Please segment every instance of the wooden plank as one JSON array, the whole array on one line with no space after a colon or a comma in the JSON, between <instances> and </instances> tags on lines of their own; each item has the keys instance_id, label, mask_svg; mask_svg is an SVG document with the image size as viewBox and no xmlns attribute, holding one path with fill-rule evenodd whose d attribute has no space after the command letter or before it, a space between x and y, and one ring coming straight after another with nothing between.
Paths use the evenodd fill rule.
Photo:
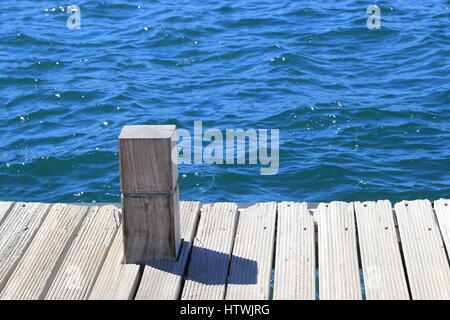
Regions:
<instances>
[{"instance_id":1,"label":"wooden plank","mask_svg":"<svg viewBox=\"0 0 450 320\"><path fill-rule=\"evenodd\" d=\"M226 282L227 278L238 216L238 209L236 203L216 203L204 205L201 211L201 216L188 270L184 287L182 294L182 299L187 300L203 300L201 299L215 300L224 299Z\"/></svg>"},{"instance_id":2,"label":"wooden plank","mask_svg":"<svg viewBox=\"0 0 450 320\"><path fill-rule=\"evenodd\" d=\"M45 218L51 205L39 203L26 203L20 202L15 204L1 226L0 227L0 291L2 290L17 264L27 249L32 240Z\"/></svg>"},{"instance_id":3,"label":"wooden plank","mask_svg":"<svg viewBox=\"0 0 450 320\"><path fill-rule=\"evenodd\" d=\"M367 300L409 300L408 288L403 266L394 218L390 201L385 200L376 202L355 202L355 209L364 280L365 291Z\"/></svg>"},{"instance_id":4,"label":"wooden plank","mask_svg":"<svg viewBox=\"0 0 450 320\"><path fill-rule=\"evenodd\" d=\"M100 272L89 297L89 300L128 300L133 299L140 279L140 266L135 264L125 264L124 261L123 238L123 233L120 228L117 233Z\"/></svg>"},{"instance_id":5,"label":"wooden plank","mask_svg":"<svg viewBox=\"0 0 450 320\"><path fill-rule=\"evenodd\" d=\"M186 269L200 214L200 203L193 201L182 201L180 204L181 228L181 236L183 240L182 246L177 261L153 261L145 267L136 297L136 300L177 300L180 294L183 275Z\"/></svg>"},{"instance_id":6,"label":"wooden plank","mask_svg":"<svg viewBox=\"0 0 450 320\"><path fill-rule=\"evenodd\" d=\"M450 300L450 271L449 262L447 258L437 222L430 201L426 200L417 200L415 201L403 201L395 205L395 208L408 277L412 298L416 300L441 299Z\"/></svg>"},{"instance_id":7,"label":"wooden plank","mask_svg":"<svg viewBox=\"0 0 450 320\"><path fill-rule=\"evenodd\" d=\"M275 202L269 203L259 203L240 211L239 218L231 262L230 272L227 283L226 299L233 300L269 300L274 246L276 214L277 206Z\"/></svg>"},{"instance_id":8,"label":"wooden plank","mask_svg":"<svg viewBox=\"0 0 450 320\"><path fill-rule=\"evenodd\" d=\"M124 300L133 299L140 279L140 265L128 264L123 263L123 239L122 232L119 231L116 237L92 291L89 299L94 300ZM196 225L195 216L191 213L196 211L197 202L190 202L180 201L182 216L182 226L181 233L184 235L189 234L189 230L194 227L192 224ZM146 277L141 279L140 297L143 299L157 299L150 294L145 287ZM153 273L147 271L147 277ZM189 239L186 235L185 239ZM183 254L182 251L180 258Z\"/></svg>"},{"instance_id":9,"label":"wooden plank","mask_svg":"<svg viewBox=\"0 0 450 320\"><path fill-rule=\"evenodd\" d=\"M78 234L74 240L55 277L45 298L49 300L86 300L88 297L118 228L120 224L119 210L116 206L110 205L99 207L92 207L90 208Z\"/></svg>"},{"instance_id":10,"label":"wooden plank","mask_svg":"<svg viewBox=\"0 0 450 320\"><path fill-rule=\"evenodd\" d=\"M282 202L278 204L278 220L277 234L273 299L278 300L314 300L316 297L316 286L315 271L316 267L314 218L307 207L307 203L287 202Z\"/></svg>"},{"instance_id":11,"label":"wooden plank","mask_svg":"<svg viewBox=\"0 0 450 320\"><path fill-rule=\"evenodd\" d=\"M330 204L320 203L318 209L318 241L319 263L319 294L321 300L358 300L362 299L361 287L359 274L358 257L353 204L342 202L331 202Z\"/></svg>"},{"instance_id":12,"label":"wooden plank","mask_svg":"<svg viewBox=\"0 0 450 320\"><path fill-rule=\"evenodd\" d=\"M438 221L439 226L442 237L445 243L447 249L447 253L450 254L450 200L446 199L441 199L434 202L434 207Z\"/></svg>"},{"instance_id":13,"label":"wooden plank","mask_svg":"<svg viewBox=\"0 0 450 320\"><path fill-rule=\"evenodd\" d=\"M9 212L12 207L13 207L14 203L12 202L0 201L0 225L2 224Z\"/></svg>"},{"instance_id":14,"label":"wooden plank","mask_svg":"<svg viewBox=\"0 0 450 320\"><path fill-rule=\"evenodd\" d=\"M45 295L62 260L66 253L80 226L82 221L86 214L88 207L62 204L54 204L48 214L24 255L13 272L9 280L0 295L0 299L26 300L31 299L42 299Z\"/></svg>"}]
</instances>

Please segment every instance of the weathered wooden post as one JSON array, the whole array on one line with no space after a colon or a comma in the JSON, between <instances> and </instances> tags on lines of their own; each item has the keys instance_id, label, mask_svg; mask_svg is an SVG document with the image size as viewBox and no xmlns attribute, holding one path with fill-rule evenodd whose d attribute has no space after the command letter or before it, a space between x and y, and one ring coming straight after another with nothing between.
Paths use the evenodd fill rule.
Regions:
<instances>
[{"instance_id":1,"label":"weathered wooden post","mask_svg":"<svg viewBox=\"0 0 450 320\"><path fill-rule=\"evenodd\" d=\"M162 259L175 260L180 246L180 230L178 180L177 160L172 158L172 149L176 147L176 133L174 125L135 125L123 127L119 139L120 167L122 202L124 218L124 247L126 263L144 264L153 259ZM177 156L175 151L173 157Z\"/></svg>"}]
</instances>

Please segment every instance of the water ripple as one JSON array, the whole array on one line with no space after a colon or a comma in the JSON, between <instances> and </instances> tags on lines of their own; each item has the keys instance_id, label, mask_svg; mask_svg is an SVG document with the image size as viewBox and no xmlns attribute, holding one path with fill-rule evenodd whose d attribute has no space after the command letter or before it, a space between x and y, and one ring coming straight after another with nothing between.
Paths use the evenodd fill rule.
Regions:
<instances>
[{"instance_id":1,"label":"water ripple","mask_svg":"<svg viewBox=\"0 0 450 320\"><path fill-rule=\"evenodd\" d=\"M191 130L195 120L202 120L205 128L280 128L280 172L273 176L259 176L259 166L185 165L180 166L181 198L206 201L242 201L303 200L307 201L401 199L450 197L450 138L449 23L449 3L439 0L409 3L402 1L381 2L382 26L380 30L367 30L366 2L351 0L332 2L290 1L180 1L105 1L81 0L81 29L72 31L66 28L67 11L51 3L26 0L17 3L0 3L1 34L0 83L0 176L1 199L79 202L119 202L117 135L124 124L172 123Z\"/></svg>"}]
</instances>

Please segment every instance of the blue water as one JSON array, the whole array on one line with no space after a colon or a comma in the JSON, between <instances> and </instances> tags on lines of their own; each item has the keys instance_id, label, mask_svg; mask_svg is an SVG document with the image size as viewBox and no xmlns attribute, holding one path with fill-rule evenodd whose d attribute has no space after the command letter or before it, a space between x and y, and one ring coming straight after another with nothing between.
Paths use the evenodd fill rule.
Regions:
<instances>
[{"instance_id":1,"label":"blue water","mask_svg":"<svg viewBox=\"0 0 450 320\"><path fill-rule=\"evenodd\" d=\"M280 128L280 169L277 175L260 176L260 166L243 165L182 165L179 178L182 199L243 202L281 200L304 201L402 199L450 197L450 1L376 1L381 8L381 30L369 30L366 25L368 1L117 1L78 0L74 3L51 1L3 1L0 8L0 199L57 202L102 202L119 201L117 138L121 127L127 124L172 124L192 130L193 120L202 120L204 128ZM66 26L67 13L58 7L76 4L81 8L81 29L69 30Z\"/></svg>"}]
</instances>

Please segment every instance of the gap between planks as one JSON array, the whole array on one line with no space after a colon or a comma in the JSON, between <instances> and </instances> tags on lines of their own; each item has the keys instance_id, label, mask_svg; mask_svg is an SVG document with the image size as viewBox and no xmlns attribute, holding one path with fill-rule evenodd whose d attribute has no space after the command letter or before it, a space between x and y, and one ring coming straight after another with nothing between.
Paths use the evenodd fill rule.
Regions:
<instances>
[{"instance_id":1,"label":"gap between planks","mask_svg":"<svg viewBox=\"0 0 450 320\"><path fill-rule=\"evenodd\" d=\"M84 300L88 298L101 267L105 259L114 237L120 225L120 217L118 209L114 206L104 206L100 207L90 207L79 231L55 276L44 299L55 300Z\"/></svg>"},{"instance_id":2,"label":"gap between planks","mask_svg":"<svg viewBox=\"0 0 450 320\"><path fill-rule=\"evenodd\" d=\"M55 204L50 209L45 219L25 253L12 273L8 281L0 294L0 299L26 300L43 299L62 261L78 231L87 212L87 207L67 205L65 204Z\"/></svg>"},{"instance_id":3,"label":"gap between planks","mask_svg":"<svg viewBox=\"0 0 450 320\"><path fill-rule=\"evenodd\" d=\"M430 201L426 200L416 200L414 201L403 201L395 204L395 210L398 222L407 273L412 295L412 299L418 300L441 299L450 299L450 271L448 258L446 254L441 232L439 229L436 216Z\"/></svg>"},{"instance_id":4,"label":"gap between planks","mask_svg":"<svg viewBox=\"0 0 450 320\"><path fill-rule=\"evenodd\" d=\"M277 209L277 205L274 201L267 203L259 203L240 211L231 260L230 272L227 280L226 295L227 300L269 300L274 247L275 245L275 226Z\"/></svg>"},{"instance_id":5,"label":"gap between planks","mask_svg":"<svg viewBox=\"0 0 450 320\"><path fill-rule=\"evenodd\" d=\"M220 300L224 299L225 295L226 282L229 271L229 267L235 234L238 215L238 206L234 203L214 203L216 204L202 206L201 217L193 247L181 298L184 300L200 300L205 299Z\"/></svg>"}]
</instances>

